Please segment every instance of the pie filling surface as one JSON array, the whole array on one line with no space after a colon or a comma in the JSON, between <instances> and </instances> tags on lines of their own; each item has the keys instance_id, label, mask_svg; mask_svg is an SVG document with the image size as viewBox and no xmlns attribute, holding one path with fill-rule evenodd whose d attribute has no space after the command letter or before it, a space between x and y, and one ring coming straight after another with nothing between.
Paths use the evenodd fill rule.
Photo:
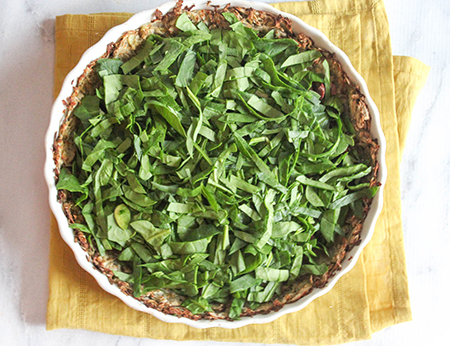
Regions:
<instances>
[{"instance_id":1,"label":"pie filling surface","mask_svg":"<svg viewBox=\"0 0 450 346\"><path fill-rule=\"evenodd\" d=\"M370 114L358 87L349 80L333 54L315 46L313 41L302 33L293 33L289 19L249 8L229 7L197 10L183 8L180 1L173 10L163 16L159 11L152 22L122 35L119 40L108 45L107 52L87 66L67 102L64 119L54 143L55 177L60 201L76 240L87 254L89 261L126 295L132 296L147 306L166 313L194 319L234 319L274 311L308 294L316 287L323 287L340 267L346 253L359 243L362 226L377 188L377 142L370 134Z\"/></svg>"}]
</instances>

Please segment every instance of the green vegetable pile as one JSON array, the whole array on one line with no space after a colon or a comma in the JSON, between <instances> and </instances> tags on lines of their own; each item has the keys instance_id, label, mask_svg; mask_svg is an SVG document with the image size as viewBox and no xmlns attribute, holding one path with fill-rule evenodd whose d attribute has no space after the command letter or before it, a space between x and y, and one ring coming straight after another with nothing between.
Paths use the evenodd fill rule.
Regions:
<instances>
[{"instance_id":1,"label":"green vegetable pile","mask_svg":"<svg viewBox=\"0 0 450 346\"><path fill-rule=\"evenodd\" d=\"M370 159L360 157L354 147L354 129L340 99L330 93L330 70L327 61L318 50L301 51L296 40L276 38L274 30L261 34L245 26L231 13L223 13L231 29L210 29L203 23L194 25L184 13L175 24L181 31L174 37L149 36L137 54L126 62L111 58L97 60L95 71L103 82L94 95L86 95L73 112L80 122L72 136L78 151L71 167L62 168L56 188L70 191L85 220L70 226L82 231L101 255L114 254L124 269L113 273L121 280L130 283L136 297L157 289L169 289L187 298L181 304L195 315L210 311L216 302L229 304L229 318L238 319L244 305L254 309L281 293L281 284L289 284L306 274L322 275L327 272L328 251L338 237L345 236L347 215L364 217L362 197L373 197L377 189L369 186ZM314 82L323 84L325 94L323 98L311 88Z\"/></svg>"}]
</instances>

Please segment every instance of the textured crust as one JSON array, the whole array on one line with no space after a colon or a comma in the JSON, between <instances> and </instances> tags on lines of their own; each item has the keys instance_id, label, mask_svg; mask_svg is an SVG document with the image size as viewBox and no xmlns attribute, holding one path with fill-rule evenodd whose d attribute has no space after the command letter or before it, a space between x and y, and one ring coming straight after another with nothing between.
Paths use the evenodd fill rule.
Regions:
<instances>
[{"instance_id":1,"label":"textured crust","mask_svg":"<svg viewBox=\"0 0 450 346\"><path fill-rule=\"evenodd\" d=\"M319 49L326 58L330 67L332 87L332 93L340 97L351 116L351 121L355 130L355 146L362 156L371 159L372 171L370 178L370 186L379 185L377 178L378 164L377 159L378 147L377 140L370 136L371 119L364 95L359 91L359 87L352 83L333 54L316 47L311 39L302 33L294 33L291 28L291 21L287 18L269 13L248 8L232 7L228 5L221 9L213 6L215 10L192 10L192 8L182 8L182 1L179 1L174 9L165 15L157 10L153 21L135 30L127 31L115 42L109 44L105 53L100 58L114 57L126 61L138 51L141 45L150 34L158 34L162 36L170 36L178 32L175 26L176 18L185 11L194 23L201 21L211 27L228 28L228 23L220 13L232 12L246 25L256 30L265 32L275 28L278 38L287 37L295 39L301 49ZM352 215L346 222L346 235L336 240L335 245L329 252L332 256L326 262L329 269L323 276L305 275L301 277L293 284L283 287L281 296L276 296L273 301L262 304L254 310L244 306L241 316L252 316L256 314L264 314L281 309L285 304L294 302L308 294L315 288L324 287L332 276L339 270L347 252L360 243L362 226L371 204L371 199L364 198L364 216L361 220ZM97 60L93 60L86 68L79 78L71 96L64 102L66 107L63 120L53 146L55 169L55 180L57 181L61 167L70 167L75 155L76 148L71 135L78 122L72 111L85 95L94 93L100 81L93 69ZM218 304L213 306L214 311L195 315L185 308L180 306L184 298L169 290L157 290L135 299L140 301L148 307L153 308L167 314L190 318L194 320L205 319L228 319L229 304ZM113 275L113 270L128 271L115 261L115 252L109 252L103 258L80 230L74 230L74 238L87 254L87 258L95 268L107 276L111 284L116 284L124 294L133 296L133 288ZM76 207L69 191L59 190L58 199L70 224L85 222L78 207ZM323 85L318 84L313 86L319 94L323 94Z\"/></svg>"}]
</instances>

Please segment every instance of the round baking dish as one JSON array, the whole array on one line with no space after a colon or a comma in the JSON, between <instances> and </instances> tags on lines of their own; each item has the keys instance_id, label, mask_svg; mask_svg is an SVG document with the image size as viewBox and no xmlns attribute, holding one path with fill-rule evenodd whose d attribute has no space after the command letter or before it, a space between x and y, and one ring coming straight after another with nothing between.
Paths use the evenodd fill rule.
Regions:
<instances>
[{"instance_id":1,"label":"round baking dish","mask_svg":"<svg viewBox=\"0 0 450 346\"><path fill-rule=\"evenodd\" d=\"M293 303L287 304L278 311L265 315L256 315L252 317L244 317L237 321L217 320L200 320L196 321L183 317L179 318L147 307L133 298L122 293L118 287L110 283L107 277L95 269L78 243L74 242L73 230L69 227L67 219L62 210L61 205L57 200L57 190L55 184L53 154L52 148L54 139L59 130L65 108L64 102L72 93L74 83L89 63L104 54L110 42L114 42L125 32L139 27L153 19L156 9L165 14L175 6L176 2L168 2L156 8L141 12L133 16L126 22L109 30L100 41L85 52L76 66L67 76L64 81L60 92L53 105L50 122L45 143L46 159L44 171L49 190L49 204L58 224L61 235L64 240L72 250L79 265L96 279L99 285L107 292L119 298L131 308L150 314L165 322L174 323L181 323L198 328L220 327L225 328L236 328L251 324L270 322L285 314L298 311L302 309L315 299L329 291L341 277L353 268L361 252L371 239L377 218L381 211L383 200L383 189L386 179L387 171L385 161L386 142L381 128L379 113L369 94L366 83L353 67L348 57L337 47L320 31L306 24L300 19L290 14L279 11L267 4L259 2L237 1L220 1L212 2L213 5L223 6L229 3L233 6L252 8L283 16L292 20L292 28L294 32L301 32L313 39L315 45L335 54L338 60L351 81L359 86L369 110L372 119L371 126L371 135L378 140L379 147L378 156L379 169L378 174L378 180L381 184L380 188L372 202L371 208L364 223L361 235L361 243L346 254L348 260L342 261L342 269L335 274L323 288L314 288L311 293ZM188 6L195 5L194 9L201 9L212 8L206 1L185 1L184 5Z\"/></svg>"}]
</instances>

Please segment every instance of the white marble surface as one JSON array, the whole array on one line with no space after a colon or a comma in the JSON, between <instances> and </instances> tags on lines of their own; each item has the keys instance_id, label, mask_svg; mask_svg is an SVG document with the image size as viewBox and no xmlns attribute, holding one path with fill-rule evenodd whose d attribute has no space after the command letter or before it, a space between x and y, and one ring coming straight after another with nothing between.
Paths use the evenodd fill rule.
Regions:
<instances>
[{"instance_id":1,"label":"white marble surface","mask_svg":"<svg viewBox=\"0 0 450 346\"><path fill-rule=\"evenodd\" d=\"M119 11L136 12L160 4L165 0L46 0L0 0L0 240L0 345L162 345L175 346L205 345L231 346L244 345L235 343L159 341L103 334L80 330L59 330L48 332L45 328L46 303L48 295L49 213L46 188L42 173L44 158L43 143L51 106L54 51L54 16L69 13L77 13ZM448 331L450 327L450 308L448 252L450 244L449 226L450 220L450 147L448 143L450 123L448 107L450 92L449 80L450 32L450 2L446 0L384 0L390 22L393 50L394 54L416 57L432 67L428 81L416 104L402 165L402 196L406 251L412 308L414 321L386 329L373 335L373 339L352 344L357 346L390 345L448 345Z\"/></svg>"}]
</instances>

